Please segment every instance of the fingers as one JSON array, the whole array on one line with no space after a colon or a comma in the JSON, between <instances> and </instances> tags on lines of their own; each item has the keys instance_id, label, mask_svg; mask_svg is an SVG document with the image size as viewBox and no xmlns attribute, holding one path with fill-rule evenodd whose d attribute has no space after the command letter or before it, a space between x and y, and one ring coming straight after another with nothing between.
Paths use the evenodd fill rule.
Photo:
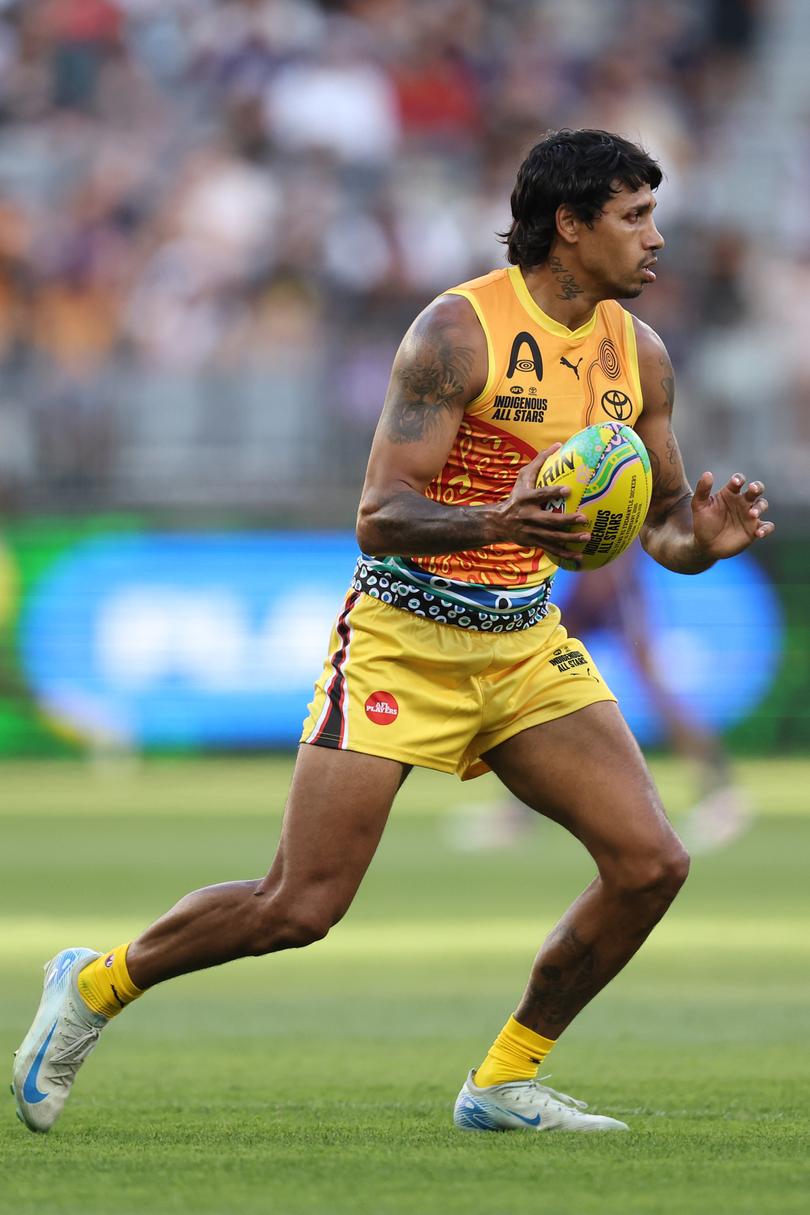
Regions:
<instances>
[{"instance_id":1,"label":"fingers","mask_svg":"<svg viewBox=\"0 0 810 1215\"><path fill-rule=\"evenodd\" d=\"M559 515L543 510L541 520L528 522L524 532L527 542L544 550L553 560L564 558L578 563L584 547L591 538L591 533L583 516Z\"/></svg>"},{"instance_id":2,"label":"fingers","mask_svg":"<svg viewBox=\"0 0 810 1215\"><path fill-rule=\"evenodd\" d=\"M760 481L752 481L746 490L744 496L745 500L750 503L749 516L756 518L763 514L767 509L769 504L767 498L764 497L765 484Z\"/></svg>"},{"instance_id":3,"label":"fingers","mask_svg":"<svg viewBox=\"0 0 810 1215\"><path fill-rule=\"evenodd\" d=\"M562 545L547 544L542 546L544 553L554 561L558 562L563 559L569 562L579 565L583 555L582 546L576 549Z\"/></svg>"},{"instance_id":4,"label":"fingers","mask_svg":"<svg viewBox=\"0 0 810 1215\"><path fill-rule=\"evenodd\" d=\"M756 499L764 493L765 487L763 482L756 480L750 482L743 495L749 502L754 503ZM729 479L727 487L731 493L740 494L746 481L745 475L740 473L736 473Z\"/></svg>"},{"instance_id":5,"label":"fingers","mask_svg":"<svg viewBox=\"0 0 810 1215\"><path fill-rule=\"evenodd\" d=\"M710 497L714 481L713 475L710 471L706 471L701 476L697 482L693 496L693 499L700 503L706 502Z\"/></svg>"},{"instance_id":6,"label":"fingers","mask_svg":"<svg viewBox=\"0 0 810 1215\"><path fill-rule=\"evenodd\" d=\"M577 529L587 528L587 518L581 514L568 514L541 508L541 513L536 513L533 509L531 514L525 513L523 517L528 528L536 527L544 532L549 529L555 531L572 533ZM576 539L590 538L590 533L583 531L583 535L571 536Z\"/></svg>"},{"instance_id":7,"label":"fingers","mask_svg":"<svg viewBox=\"0 0 810 1215\"><path fill-rule=\"evenodd\" d=\"M536 485L537 477L543 465L549 457L561 448L562 444L558 442L539 452L534 459L524 466L518 479L533 487Z\"/></svg>"},{"instance_id":8,"label":"fingers","mask_svg":"<svg viewBox=\"0 0 810 1215\"><path fill-rule=\"evenodd\" d=\"M536 458L540 466L552 455L556 453L562 447L562 443L556 442L543 451L539 452Z\"/></svg>"},{"instance_id":9,"label":"fingers","mask_svg":"<svg viewBox=\"0 0 810 1215\"><path fill-rule=\"evenodd\" d=\"M592 538L587 519L583 514L570 514L555 510L538 502L532 502L524 505L521 527L523 542L542 549L554 560L565 559L578 564L585 544ZM559 495L555 493L555 499L549 499L559 501Z\"/></svg>"},{"instance_id":10,"label":"fingers","mask_svg":"<svg viewBox=\"0 0 810 1215\"><path fill-rule=\"evenodd\" d=\"M714 478L712 473L707 471L702 474L695 488L694 497L705 500L710 496ZM751 481L743 495L753 506L764 493L765 485L760 481ZM742 494L746 479L743 473L735 473L729 480L726 487L728 491L736 495ZM763 498L764 507L767 508L768 502Z\"/></svg>"},{"instance_id":11,"label":"fingers","mask_svg":"<svg viewBox=\"0 0 810 1215\"><path fill-rule=\"evenodd\" d=\"M765 484L757 479L750 482L742 494L743 501L748 504L748 517L755 522L760 519L769 507L768 499L764 496ZM769 521L763 520L754 532L755 539L761 539L771 534L775 529L775 525ZM737 473L730 479L728 487L733 494L740 494L745 483L745 478L743 474Z\"/></svg>"},{"instance_id":12,"label":"fingers","mask_svg":"<svg viewBox=\"0 0 810 1215\"><path fill-rule=\"evenodd\" d=\"M753 521L759 520L769 507L768 499L764 495L765 485L760 481L752 481L745 492L744 498L750 503L748 514ZM756 539L761 539L771 534L775 529L775 525L763 519L756 529L754 534Z\"/></svg>"},{"instance_id":13,"label":"fingers","mask_svg":"<svg viewBox=\"0 0 810 1215\"><path fill-rule=\"evenodd\" d=\"M754 540L762 539L772 534L776 525L762 517L768 509L769 503L764 493L765 487L763 481L753 480L745 487L745 476L741 473L735 473L728 481L725 490L737 499L740 515L745 514L745 521L741 520L749 537Z\"/></svg>"}]
</instances>

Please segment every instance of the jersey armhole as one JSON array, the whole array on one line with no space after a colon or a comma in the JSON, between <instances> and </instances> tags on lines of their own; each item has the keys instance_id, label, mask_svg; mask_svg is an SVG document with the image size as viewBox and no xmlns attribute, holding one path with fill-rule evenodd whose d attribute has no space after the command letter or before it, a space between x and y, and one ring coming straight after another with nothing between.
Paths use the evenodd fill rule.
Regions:
<instances>
[{"instance_id":1,"label":"jersey armhole","mask_svg":"<svg viewBox=\"0 0 810 1215\"><path fill-rule=\"evenodd\" d=\"M479 394L466 405L465 413L486 399L491 393L494 386L495 374L493 341L489 329L478 301L473 293L463 289L455 288L448 290L445 294L452 294L464 297L473 307L484 334L487 347L487 377L483 388Z\"/></svg>"},{"instance_id":2,"label":"jersey armhole","mask_svg":"<svg viewBox=\"0 0 810 1215\"><path fill-rule=\"evenodd\" d=\"M630 364L630 372L633 385L638 400L638 415L643 411L643 396L641 386L640 373L636 335L633 315L624 309L624 315L626 334L626 341Z\"/></svg>"}]
</instances>

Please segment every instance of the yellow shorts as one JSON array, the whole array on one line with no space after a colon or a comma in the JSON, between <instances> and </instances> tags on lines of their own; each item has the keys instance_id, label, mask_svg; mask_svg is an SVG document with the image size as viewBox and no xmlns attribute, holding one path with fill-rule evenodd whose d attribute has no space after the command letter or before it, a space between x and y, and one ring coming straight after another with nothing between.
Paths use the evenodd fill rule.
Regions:
<instances>
[{"instance_id":1,"label":"yellow shorts","mask_svg":"<svg viewBox=\"0 0 810 1215\"><path fill-rule=\"evenodd\" d=\"M434 622L354 590L350 591L333 630L328 657L302 730L301 742L332 748L356 751L458 774L463 780L483 774L489 768L481 756L496 745L531 726L561 717L596 702L615 700L582 643L568 636L555 606L540 623L520 631L495 635Z\"/></svg>"}]
</instances>

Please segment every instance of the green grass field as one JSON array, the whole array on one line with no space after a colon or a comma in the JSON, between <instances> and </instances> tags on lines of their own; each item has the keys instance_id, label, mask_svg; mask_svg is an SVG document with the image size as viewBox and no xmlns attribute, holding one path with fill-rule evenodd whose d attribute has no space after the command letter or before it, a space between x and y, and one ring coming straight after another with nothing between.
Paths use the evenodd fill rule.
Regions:
<instances>
[{"instance_id":1,"label":"green grass field","mask_svg":"<svg viewBox=\"0 0 810 1215\"><path fill-rule=\"evenodd\" d=\"M0 1125L0 1211L22 1215L160 1215L164 1212L295 1215L505 1215L509 1211L593 1215L787 1215L810 1210L810 926L807 869L810 852L810 760L740 763L741 778L761 812L751 832L724 851L698 858L682 896L635 961L579 1019L548 1060L552 1084L630 1122L632 1134L611 1136L467 1135L454 1131L449 1114L458 1089L516 1002L537 943L591 874L590 862L561 830L541 820L515 845L484 854L461 854L448 844L447 823L465 798L493 796L491 778L465 786L436 774L416 771L403 789L381 848L352 912L327 940L307 950L191 976L152 992L112 1026L82 1073L63 1118L50 1136L32 1136L15 1119L10 1095ZM271 858L291 764L284 760L228 760L116 766L5 764L1 769L0 1048L9 1062L39 999L42 963L65 944L108 947L136 933L189 888L262 872ZM653 765L675 820L689 792L674 762Z\"/></svg>"}]
</instances>

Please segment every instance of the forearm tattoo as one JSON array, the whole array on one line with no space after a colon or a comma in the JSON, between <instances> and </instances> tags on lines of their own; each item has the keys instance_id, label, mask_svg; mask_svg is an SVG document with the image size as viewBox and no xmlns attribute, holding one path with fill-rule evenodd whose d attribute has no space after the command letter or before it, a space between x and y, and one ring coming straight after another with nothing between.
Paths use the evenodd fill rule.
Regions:
<instances>
[{"instance_id":1,"label":"forearm tattoo","mask_svg":"<svg viewBox=\"0 0 810 1215\"><path fill-rule=\"evenodd\" d=\"M652 499L648 518L650 523L659 523L684 501L691 499L691 493L684 479L677 443L673 435L666 439L664 460L652 449L648 450L653 480Z\"/></svg>"}]
</instances>

